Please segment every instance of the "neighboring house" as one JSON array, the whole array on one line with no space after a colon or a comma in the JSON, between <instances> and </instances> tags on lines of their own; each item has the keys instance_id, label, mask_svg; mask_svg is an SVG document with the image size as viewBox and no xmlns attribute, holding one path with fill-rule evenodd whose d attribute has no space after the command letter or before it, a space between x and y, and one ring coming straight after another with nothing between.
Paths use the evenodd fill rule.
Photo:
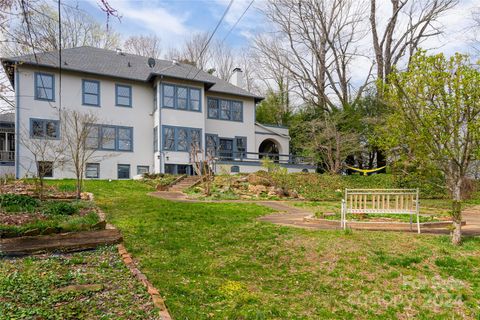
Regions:
<instances>
[{"instance_id":1,"label":"neighboring house","mask_svg":"<svg viewBox=\"0 0 480 320\"><path fill-rule=\"evenodd\" d=\"M188 64L151 58L91 47L79 47L62 50L61 73L58 67L58 52L50 52L0 59L16 93L16 153L15 170L17 178L34 174L37 167L31 154L23 144L26 138L46 137L57 140L61 135L58 119L58 111L60 100L63 108L94 112L99 120L95 131L88 140L99 149L98 154L111 155L95 163L87 164L86 177L107 179L128 178L146 172L184 174L192 174L191 146L202 151L201 159L206 153L214 155L214 171L251 172L261 169L260 158L267 155L291 171L313 171L315 167L301 163L301 159L289 156L289 140L288 129L267 126L255 122L255 105L261 98L235 85L219 79ZM55 178L73 177L67 168L55 168L51 175ZM243 77L241 70L236 68L232 77L237 85L241 85Z\"/></svg>"},{"instance_id":2,"label":"neighboring house","mask_svg":"<svg viewBox=\"0 0 480 320\"><path fill-rule=\"evenodd\" d=\"M15 117L14 113L4 113L0 115L0 177L7 175L15 175L15 170L14 163L15 157Z\"/></svg>"}]
</instances>

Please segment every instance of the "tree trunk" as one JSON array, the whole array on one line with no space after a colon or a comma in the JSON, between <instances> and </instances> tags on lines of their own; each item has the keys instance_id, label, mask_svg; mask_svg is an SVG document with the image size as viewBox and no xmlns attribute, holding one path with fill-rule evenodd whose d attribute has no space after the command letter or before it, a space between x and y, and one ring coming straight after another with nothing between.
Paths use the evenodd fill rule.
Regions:
<instances>
[{"instance_id":1,"label":"tree trunk","mask_svg":"<svg viewBox=\"0 0 480 320\"><path fill-rule=\"evenodd\" d=\"M76 198L77 200L81 199L82 185L82 180L79 178L77 178L76 187Z\"/></svg>"},{"instance_id":2,"label":"tree trunk","mask_svg":"<svg viewBox=\"0 0 480 320\"><path fill-rule=\"evenodd\" d=\"M453 229L451 234L452 236L452 245L461 245L461 233L462 235L461 228L462 216L461 209L462 211L461 204L461 182L457 182L454 187L453 192L452 213Z\"/></svg>"}]
</instances>

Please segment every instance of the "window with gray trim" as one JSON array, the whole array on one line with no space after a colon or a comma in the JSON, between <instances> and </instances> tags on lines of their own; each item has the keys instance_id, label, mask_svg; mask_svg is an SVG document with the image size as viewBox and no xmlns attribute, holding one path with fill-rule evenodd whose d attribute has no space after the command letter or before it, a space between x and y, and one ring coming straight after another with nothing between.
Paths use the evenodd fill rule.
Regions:
<instances>
[{"instance_id":1,"label":"window with gray trim","mask_svg":"<svg viewBox=\"0 0 480 320\"><path fill-rule=\"evenodd\" d=\"M53 176L53 162L49 161L37 161L37 171L38 175L42 175L43 177L52 178Z\"/></svg>"},{"instance_id":2,"label":"window with gray trim","mask_svg":"<svg viewBox=\"0 0 480 320\"><path fill-rule=\"evenodd\" d=\"M128 164L118 164L117 167L117 175L118 179L130 179L130 165Z\"/></svg>"},{"instance_id":3,"label":"window with gray trim","mask_svg":"<svg viewBox=\"0 0 480 320\"><path fill-rule=\"evenodd\" d=\"M95 80L82 80L82 101L83 105L94 106L100 106L100 82Z\"/></svg>"},{"instance_id":4,"label":"window with gray trim","mask_svg":"<svg viewBox=\"0 0 480 320\"><path fill-rule=\"evenodd\" d=\"M132 148L133 138L132 136L133 132L131 128L127 128L119 127L117 129L117 149L121 151L130 151L134 148Z\"/></svg>"},{"instance_id":5,"label":"window with gray trim","mask_svg":"<svg viewBox=\"0 0 480 320\"><path fill-rule=\"evenodd\" d=\"M88 163L86 164L85 173L85 177L88 178L99 178L100 176L100 164L98 163Z\"/></svg>"},{"instance_id":6,"label":"window with gray trim","mask_svg":"<svg viewBox=\"0 0 480 320\"><path fill-rule=\"evenodd\" d=\"M115 88L116 94L116 106L128 107L132 107L132 87L127 85L124 85L116 84Z\"/></svg>"},{"instance_id":7,"label":"window with gray trim","mask_svg":"<svg viewBox=\"0 0 480 320\"><path fill-rule=\"evenodd\" d=\"M116 126L104 125L92 125L89 129L88 135L86 141L88 147L92 149L97 149L111 151L133 151L133 128L131 127Z\"/></svg>"},{"instance_id":8,"label":"window with gray trim","mask_svg":"<svg viewBox=\"0 0 480 320\"><path fill-rule=\"evenodd\" d=\"M206 134L206 144L207 156L212 157L213 157L217 156L218 146L218 135L208 134Z\"/></svg>"},{"instance_id":9,"label":"window with gray trim","mask_svg":"<svg viewBox=\"0 0 480 320\"><path fill-rule=\"evenodd\" d=\"M222 99L214 98L208 98L207 101L208 109L207 113L209 119L216 119L232 121L243 122L243 103L240 101Z\"/></svg>"},{"instance_id":10,"label":"window with gray trim","mask_svg":"<svg viewBox=\"0 0 480 320\"><path fill-rule=\"evenodd\" d=\"M201 89L185 86L170 84L162 84L162 108L171 108L181 110L193 111L197 112L201 112Z\"/></svg>"},{"instance_id":11,"label":"window with gray trim","mask_svg":"<svg viewBox=\"0 0 480 320\"><path fill-rule=\"evenodd\" d=\"M144 174L149 173L149 166L145 166L139 165L137 167L137 175L142 175Z\"/></svg>"},{"instance_id":12,"label":"window with gray trim","mask_svg":"<svg viewBox=\"0 0 480 320\"><path fill-rule=\"evenodd\" d=\"M35 99L40 100L50 101L54 101L55 99L54 89L55 79L53 74L39 73L35 73Z\"/></svg>"},{"instance_id":13,"label":"window with gray trim","mask_svg":"<svg viewBox=\"0 0 480 320\"><path fill-rule=\"evenodd\" d=\"M201 134L202 130L195 128L176 127L170 126L162 126L163 150L176 151L190 151L192 146L200 150L202 143Z\"/></svg>"},{"instance_id":14,"label":"window with gray trim","mask_svg":"<svg viewBox=\"0 0 480 320\"><path fill-rule=\"evenodd\" d=\"M247 138L245 137L235 137L235 142L236 156L240 158L244 158L246 157L247 143Z\"/></svg>"},{"instance_id":15,"label":"window with gray trim","mask_svg":"<svg viewBox=\"0 0 480 320\"><path fill-rule=\"evenodd\" d=\"M60 136L60 123L58 120L36 119L30 119L30 136L33 138L37 138L58 139Z\"/></svg>"}]
</instances>

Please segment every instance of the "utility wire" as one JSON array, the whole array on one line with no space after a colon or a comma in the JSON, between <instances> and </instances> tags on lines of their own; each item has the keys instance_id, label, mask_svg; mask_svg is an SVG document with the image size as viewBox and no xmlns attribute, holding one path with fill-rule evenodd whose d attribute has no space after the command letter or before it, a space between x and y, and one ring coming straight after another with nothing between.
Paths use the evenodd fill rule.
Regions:
<instances>
[{"instance_id":1,"label":"utility wire","mask_svg":"<svg viewBox=\"0 0 480 320\"><path fill-rule=\"evenodd\" d=\"M247 7L243 12L240 17L239 17L235 23L230 29L222 40L221 43L222 45L224 42L230 34L235 28L240 21L244 16L249 9L251 7L255 0L252 0Z\"/></svg>"},{"instance_id":2,"label":"utility wire","mask_svg":"<svg viewBox=\"0 0 480 320\"><path fill-rule=\"evenodd\" d=\"M230 2L222 16L212 33L208 39L205 45L202 49L199 56L199 59L202 59L201 58L209 44L219 27L222 22L229 11L234 1L235 0L230 0ZM201 70L202 69L198 69L197 73L195 75L192 79L192 80L195 79L195 78ZM187 79L192 69L193 71L193 66L192 66L189 71L186 77Z\"/></svg>"}]
</instances>

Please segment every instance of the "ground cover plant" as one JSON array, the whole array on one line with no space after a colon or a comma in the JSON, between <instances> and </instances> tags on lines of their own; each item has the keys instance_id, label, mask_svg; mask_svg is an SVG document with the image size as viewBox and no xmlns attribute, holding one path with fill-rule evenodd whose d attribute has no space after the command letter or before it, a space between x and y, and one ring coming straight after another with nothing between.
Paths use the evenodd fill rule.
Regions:
<instances>
[{"instance_id":1,"label":"ground cover plant","mask_svg":"<svg viewBox=\"0 0 480 320\"><path fill-rule=\"evenodd\" d=\"M86 252L60 255L46 255L11 259L3 258L0 262L0 319L6 319L105 319L156 319L157 315L149 296L144 287L132 276L123 263L115 247L113 246Z\"/></svg>"},{"instance_id":2,"label":"ground cover plant","mask_svg":"<svg viewBox=\"0 0 480 320\"><path fill-rule=\"evenodd\" d=\"M82 200L75 201L45 200L40 200L30 195L22 194L7 193L0 195L0 238L14 237L24 235L34 235L87 230L101 228L95 206L91 202ZM63 190L59 193L63 194Z\"/></svg>"},{"instance_id":3,"label":"ground cover plant","mask_svg":"<svg viewBox=\"0 0 480 320\"><path fill-rule=\"evenodd\" d=\"M205 196L201 186L196 186L185 191L190 197L198 199L217 200L261 199L266 200L293 199L302 199L322 201L340 200L343 196L345 188L353 189L357 188L374 189L405 188L419 188L422 199L444 199L447 195L445 191L427 180L418 179L413 180L391 174L377 174L369 176L357 175L340 175L305 173L294 173L276 176L270 172L260 171L253 174L217 175L212 183L210 196Z\"/></svg>"},{"instance_id":4,"label":"ground cover plant","mask_svg":"<svg viewBox=\"0 0 480 320\"><path fill-rule=\"evenodd\" d=\"M142 183L131 181L87 181L86 189L95 193L99 206L107 212L108 219L122 231L127 248L139 262L141 268L162 294L173 317L179 319L394 319L402 318L477 319L480 315L478 305L480 298L480 238L466 238L462 247L454 247L447 236L418 235L410 233L355 231L346 234L341 231L311 231L279 226L257 221L257 217L269 213L269 209L254 204L236 203L179 203L162 200L146 195L153 189ZM68 180L51 183L68 184Z\"/></svg>"}]
</instances>

